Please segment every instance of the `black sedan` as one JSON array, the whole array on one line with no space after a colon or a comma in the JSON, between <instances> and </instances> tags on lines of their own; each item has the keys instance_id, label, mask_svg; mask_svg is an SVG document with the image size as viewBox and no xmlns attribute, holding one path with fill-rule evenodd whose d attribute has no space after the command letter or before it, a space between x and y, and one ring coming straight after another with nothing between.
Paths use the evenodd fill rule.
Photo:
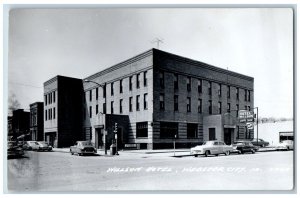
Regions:
<instances>
[{"instance_id":1,"label":"black sedan","mask_svg":"<svg viewBox=\"0 0 300 198\"><path fill-rule=\"evenodd\" d=\"M235 150L240 154L247 153L245 152L250 152L254 154L258 149L257 147L253 145L250 141L236 141L238 142L234 142L233 146L234 150Z\"/></svg>"},{"instance_id":2,"label":"black sedan","mask_svg":"<svg viewBox=\"0 0 300 198\"><path fill-rule=\"evenodd\" d=\"M263 147L270 145L269 144L269 142L265 141L262 139L257 139L255 138L251 140L251 143L256 146Z\"/></svg>"}]
</instances>

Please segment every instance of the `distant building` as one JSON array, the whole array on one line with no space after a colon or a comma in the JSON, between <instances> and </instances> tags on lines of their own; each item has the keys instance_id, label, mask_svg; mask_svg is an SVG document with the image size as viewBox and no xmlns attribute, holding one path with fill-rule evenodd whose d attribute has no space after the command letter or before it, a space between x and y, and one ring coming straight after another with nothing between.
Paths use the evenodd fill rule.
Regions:
<instances>
[{"instance_id":1,"label":"distant building","mask_svg":"<svg viewBox=\"0 0 300 198\"><path fill-rule=\"evenodd\" d=\"M19 137L24 137L28 135L29 135L30 131L30 126L29 128L30 122L30 113L28 112L26 112L22 109L17 109L19 110L14 110L13 113L12 118L8 121L11 122L11 128L9 136L12 136L13 139L15 139Z\"/></svg>"},{"instance_id":2,"label":"distant building","mask_svg":"<svg viewBox=\"0 0 300 198\"><path fill-rule=\"evenodd\" d=\"M80 79L73 78L61 76L57 76L44 83L44 140L48 142L53 146L58 147L64 147L69 146L75 142L76 140L81 139L82 133L83 99L83 95L82 80Z\"/></svg>"},{"instance_id":3,"label":"distant building","mask_svg":"<svg viewBox=\"0 0 300 198\"><path fill-rule=\"evenodd\" d=\"M35 102L37 103L30 104L30 128L31 140L39 141L43 141L44 139L44 119L43 102Z\"/></svg>"},{"instance_id":4,"label":"distant building","mask_svg":"<svg viewBox=\"0 0 300 198\"><path fill-rule=\"evenodd\" d=\"M78 90L77 94L63 101L71 106L63 110L64 114L71 115L79 119L82 111L81 121L82 133L78 138L92 141L98 148L109 147L115 138L115 133L117 131L118 147L125 147L136 144L138 148L144 149L171 148L175 137L177 147L189 147L210 140L219 139L230 145L236 139L253 139L253 129L247 129L246 123L239 123L238 116L238 110L252 110L254 102L254 78L219 68L197 61L155 49L152 49L88 77L81 81L77 79L77 84L72 86L73 90ZM66 89L61 89L63 82L58 86L48 87L56 81L52 80L45 82L45 92L47 96L56 89L60 90L60 95L69 95ZM64 117L65 122L79 127L79 123L71 121L70 118ZM62 110L64 105L54 106ZM72 103L76 99L76 107ZM68 142L71 145L71 135ZM50 99L45 96L45 101ZM74 135L72 142L76 140ZM83 100L79 101L82 96Z\"/></svg>"},{"instance_id":5,"label":"distant building","mask_svg":"<svg viewBox=\"0 0 300 198\"><path fill-rule=\"evenodd\" d=\"M13 136L13 120L12 122L13 118L12 116L8 116L7 118L8 122L8 126L7 124L8 130L8 139L11 139L9 138Z\"/></svg>"}]
</instances>

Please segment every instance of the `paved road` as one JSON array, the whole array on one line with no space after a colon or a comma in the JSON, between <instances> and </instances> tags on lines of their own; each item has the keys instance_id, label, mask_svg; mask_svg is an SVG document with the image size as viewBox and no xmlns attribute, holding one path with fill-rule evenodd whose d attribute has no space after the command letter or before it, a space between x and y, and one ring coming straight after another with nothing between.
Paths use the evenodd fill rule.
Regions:
<instances>
[{"instance_id":1,"label":"paved road","mask_svg":"<svg viewBox=\"0 0 300 198\"><path fill-rule=\"evenodd\" d=\"M64 192L83 191L87 192L123 190L290 190L293 186L293 151L273 152L240 155L201 157L196 158L191 156L179 158L168 157L155 154L151 155L131 153L129 154L111 157L101 156L73 156L67 153L51 152L33 152L31 151L26 153L26 158L8 160L8 188L9 192Z\"/></svg>"}]
</instances>

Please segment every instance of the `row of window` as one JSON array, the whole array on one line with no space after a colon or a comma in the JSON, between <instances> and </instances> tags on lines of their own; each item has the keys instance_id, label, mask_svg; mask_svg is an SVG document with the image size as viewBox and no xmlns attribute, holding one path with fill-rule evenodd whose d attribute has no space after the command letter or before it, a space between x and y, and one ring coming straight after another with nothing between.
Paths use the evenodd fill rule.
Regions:
<instances>
[{"instance_id":1,"label":"row of window","mask_svg":"<svg viewBox=\"0 0 300 198\"><path fill-rule=\"evenodd\" d=\"M143 96L143 109L146 110L148 109L148 95L146 92ZM136 98L136 111L140 111L140 95L137 95ZM129 112L132 112L133 110L133 97L129 97ZM123 112L123 99L120 99L119 102L119 113L122 114ZM89 106L89 117L92 118L93 112L92 114L93 110L92 106ZM111 114L114 114L114 101L111 101ZM103 111L102 113L106 114L106 103L103 103ZM95 111L96 115L99 113L99 107L97 104L96 107ZM84 114L85 116L85 113Z\"/></svg>"},{"instance_id":2,"label":"row of window","mask_svg":"<svg viewBox=\"0 0 300 198\"><path fill-rule=\"evenodd\" d=\"M186 81L187 91L189 92L191 91L192 83L192 78L190 77L186 77ZM164 72L162 71L159 72L160 83L160 87L163 88L165 87L164 82ZM246 101L250 101L251 99L250 90L246 90L245 88L244 93L244 100ZM178 82L178 74L173 74L174 78L174 90L178 90L179 89ZM201 93L202 93L202 89L203 81L202 79L197 79L198 81L198 92ZM212 82L209 81L208 88L208 94L211 95L212 95ZM221 96L222 94L222 84L218 84L218 96ZM228 84L227 86L227 98L229 98L231 97L230 90L231 92L231 88ZM239 100L239 91L240 89L236 87L236 99Z\"/></svg>"},{"instance_id":3,"label":"row of window","mask_svg":"<svg viewBox=\"0 0 300 198\"><path fill-rule=\"evenodd\" d=\"M51 108L47 110L45 110L45 120L48 121L46 120L51 120L56 118L56 112L55 107L53 108Z\"/></svg>"},{"instance_id":4,"label":"row of window","mask_svg":"<svg viewBox=\"0 0 300 198\"><path fill-rule=\"evenodd\" d=\"M165 110L165 103L164 94L160 94L160 110ZM187 112L191 112L191 97L187 97L186 104L186 108ZM174 95L174 111L178 111L178 95ZM198 99L198 109L197 107L198 113L202 113L202 99ZM208 108L209 114L212 114L212 100L209 100L209 104ZM221 114L222 112L222 102L218 102L218 113ZM227 103L227 112L228 112L232 111L231 107L231 103ZM237 116L238 114L238 110L240 110L239 104L236 104L236 108L235 111L237 111ZM251 107L246 105L245 106L244 110L251 110Z\"/></svg>"},{"instance_id":5,"label":"row of window","mask_svg":"<svg viewBox=\"0 0 300 198\"><path fill-rule=\"evenodd\" d=\"M179 138L178 135L178 123L172 122L160 122L160 138ZM148 123L146 122L140 122L136 123L136 137L139 138L143 138L148 137ZM187 138L197 138L198 136L198 124L192 123L187 123Z\"/></svg>"},{"instance_id":6,"label":"row of window","mask_svg":"<svg viewBox=\"0 0 300 198\"><path fill-rule=\"evenodd\" d=\"M54 91L50 93L49 93L45 95L44 94L45 105L46 105L50 104L55 103L55 98L56 100L55 94L56 96L55 91Z\"/></svg>"},{"instance_id":7,"label":"row of window","mask_svg":"<svg viewBox=\"0 0 300 198\"><path fill-rule=\"evenodd\" d=\"M139 74L136 74L136 88L139 89L140 87L140 79L141 73L137 73ZM143 74L143 84L145 88L147 85L147 71L144 71ZM133 80L134 76L130 76L129 79L129 91L132 91L133 85ZM120 93L123 93L123 79L121 79L119 85L119 89ZM114 94L114 82L112 82L111 84L110 82L111 96L115 95ZM106 86L103 86L103 98L107 97L106 96ZM92 90L90 90L89 93L89 101L92 101ZM95 89L96 93L96 100L98 100L98 88Z\"/></svg>"}]
</instances>

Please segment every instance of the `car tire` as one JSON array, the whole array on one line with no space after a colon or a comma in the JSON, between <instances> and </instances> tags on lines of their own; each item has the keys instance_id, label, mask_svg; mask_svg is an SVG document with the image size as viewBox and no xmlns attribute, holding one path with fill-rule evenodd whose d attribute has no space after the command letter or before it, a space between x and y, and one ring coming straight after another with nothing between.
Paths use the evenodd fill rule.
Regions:
<instances>
[{"instance_id":1,"label":"car tire","mask_svg":"<svg viewBox=\"0 0 300 198\"><path fill-rule=\"evenodd\" d=\"M238 154L242 154L242 151L240 150L238 150Z\"/></svg>"},{"instance_id":2,"label":"car tire","mask_svg":"<svg viewBox=\"0 0 300 198\"><path fill-rule=\"evenodd\" d=\"M290 149L287 145L287 151L291 150Z\"/></svg>"},{"instance_id":3,"label":"car tire","mask_svg":"<svg viewBox=\"0 0 300 198\"><path fill-rule=\"evenodd\" d=\"M194 157L198 157L197 153L196 155L195 153Z\"/></svg>"},{"instance_id":4,"label":"car tire","mask_svg":"<svg viewBox=\"0 0 300 198\"><path fill-rule=\"evenodd\" d=\"M206 152L205 150L205 156L208 157L208 156L210 153L211 152L207 150Z\"/></svg>"},{"instance_id":5,"label":"car tire","mask_svg":"<svg viewBox=\"0 0 300 198\"><path fill-rule=\"evenodd\" d=\"M252 154L255 154L255 150L251 150Z\"/></svg>"},{"instance_id":6,"label":"car tire","mask_svg":"<svg viewBox=\"0 0 300 198\"><path fill-rule=\"evenodd\" d=\"M227 156L231 155L230 154L230 151L226 151L225 154Z\"/></svg>"}]
</instances>

